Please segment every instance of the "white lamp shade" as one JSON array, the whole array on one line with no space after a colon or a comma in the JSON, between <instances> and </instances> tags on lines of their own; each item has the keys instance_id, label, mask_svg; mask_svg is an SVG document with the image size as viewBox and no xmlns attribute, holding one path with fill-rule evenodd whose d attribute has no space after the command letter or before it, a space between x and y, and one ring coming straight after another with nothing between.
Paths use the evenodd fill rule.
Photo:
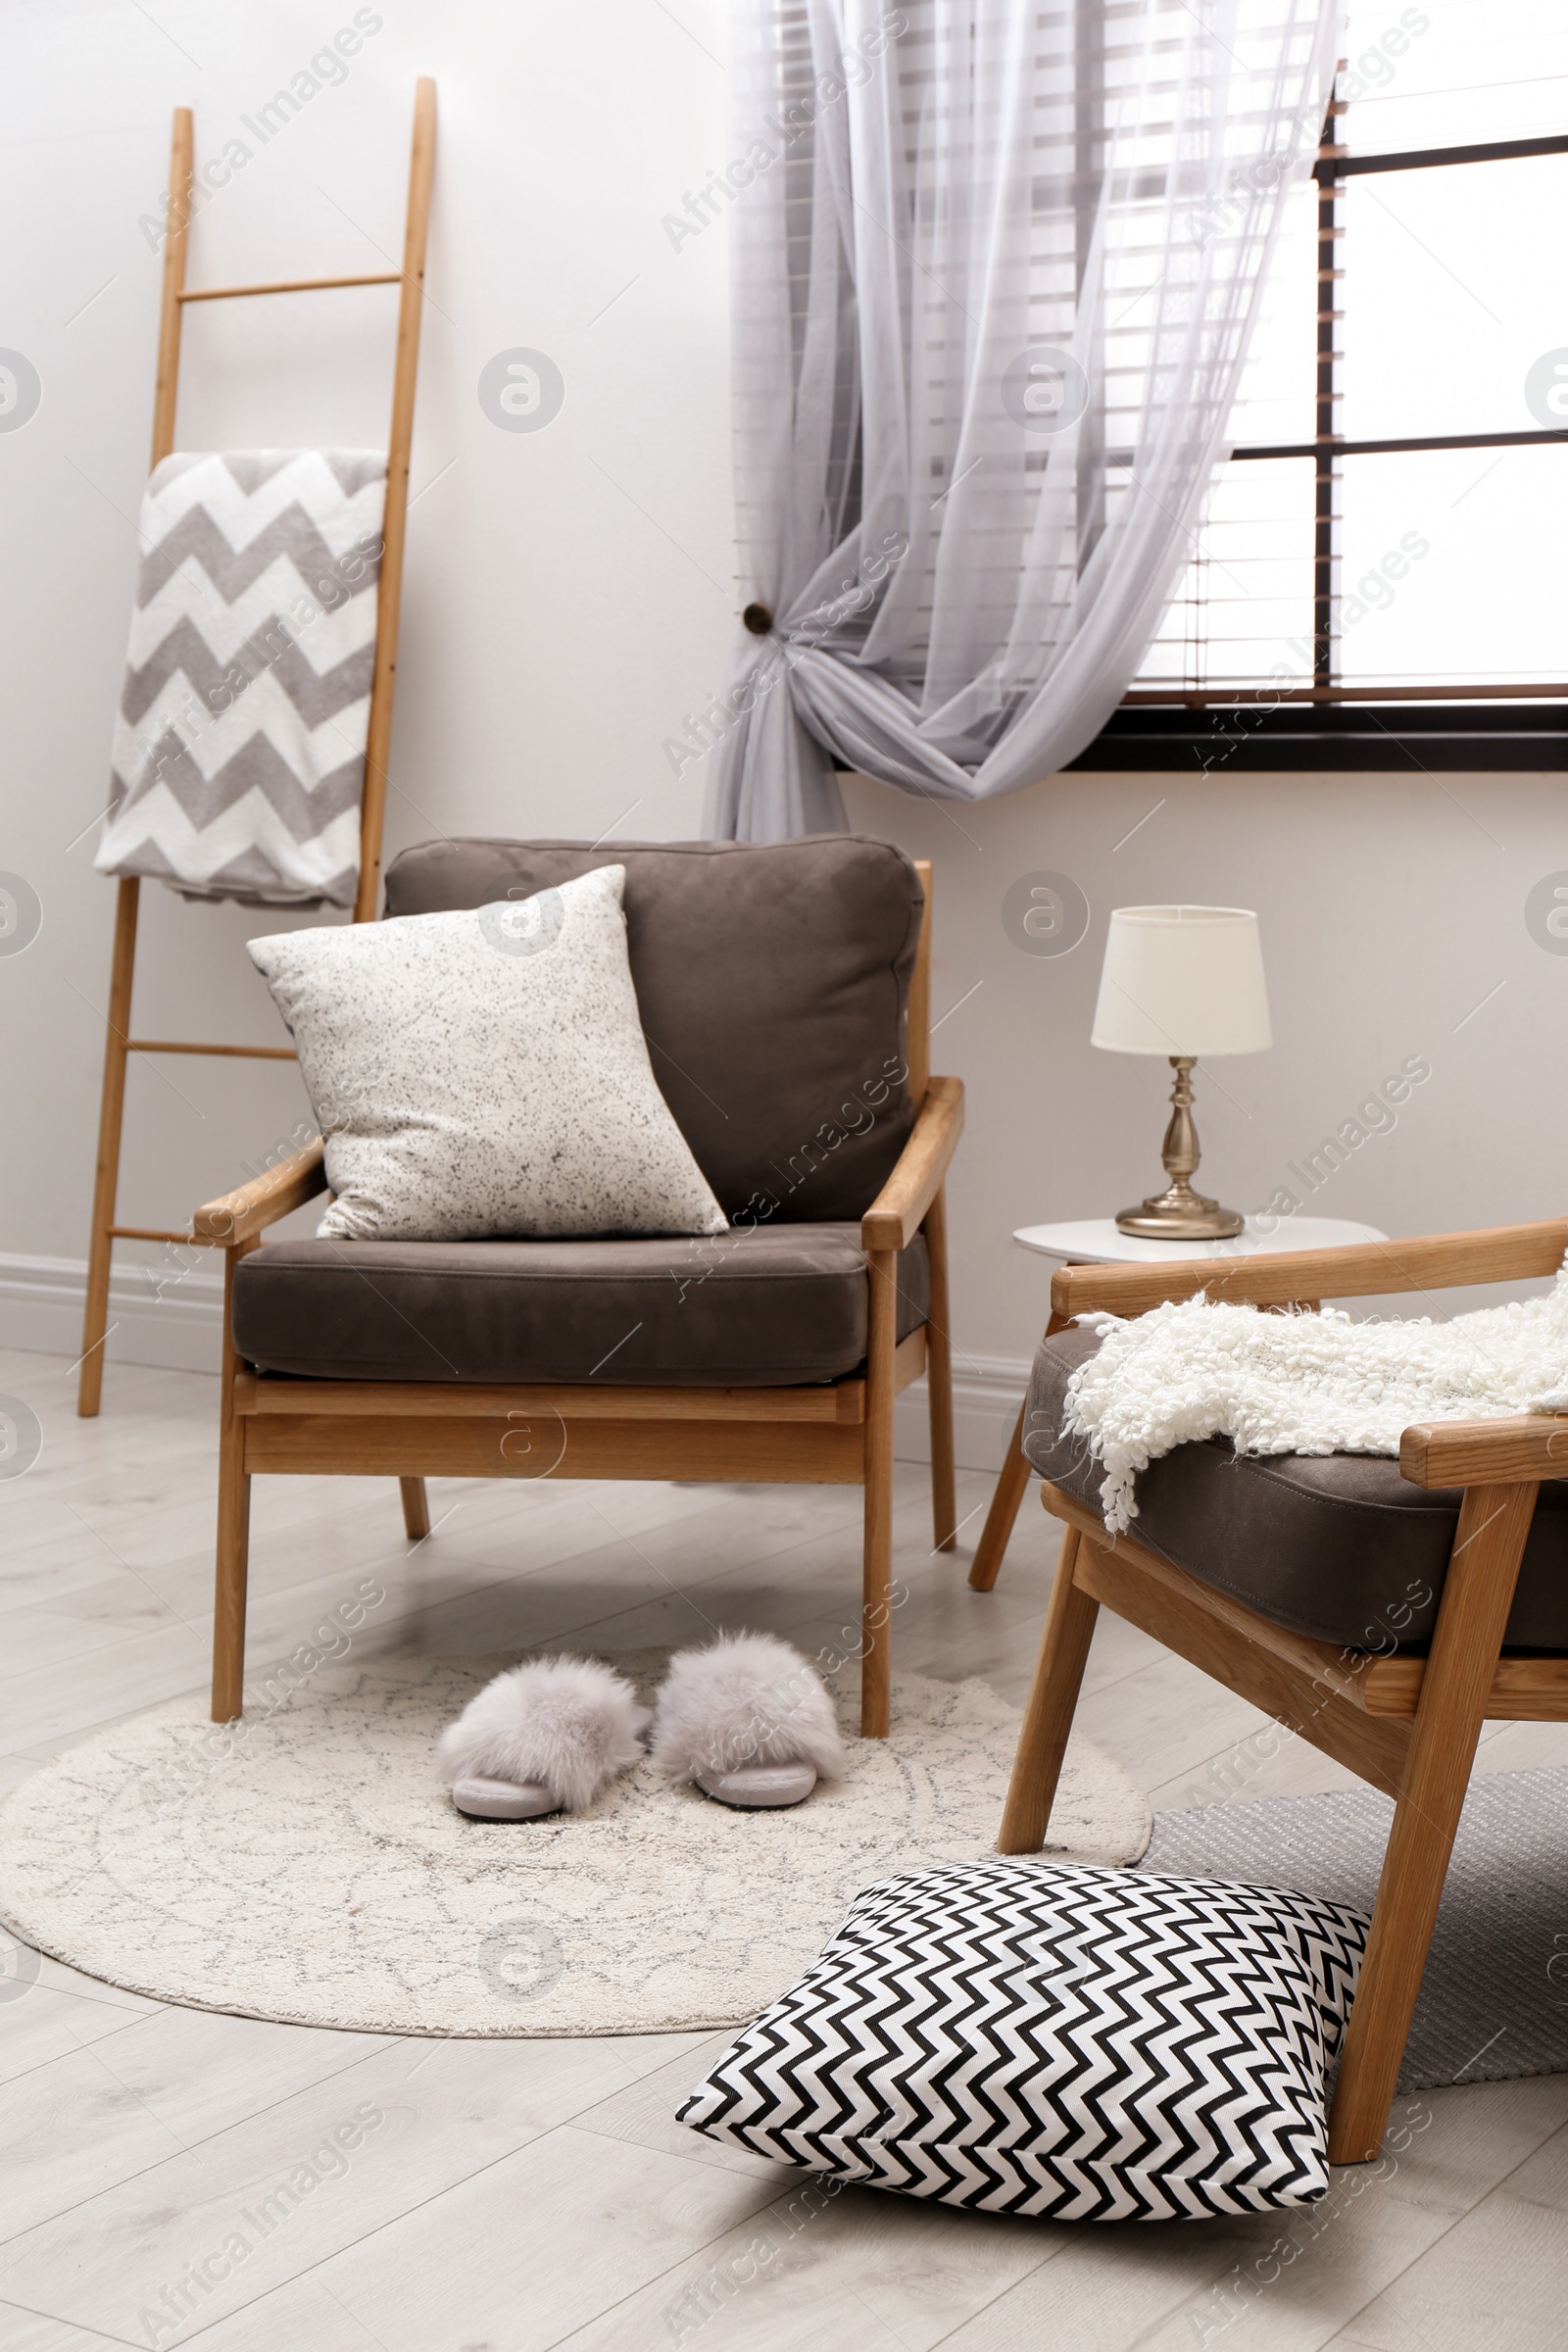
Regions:
<instances>
[{"instance_id":1,"label":"white lamp shade","mask_svg":"<svg viewBox=\"0 0 1568 2352\"><path fill-rule=\"evenodd\" d=\"M1126 1053L1200 1057L1259 1052L1272 1044L1257 915L1250 909L1166 906L1118 908L1111 913L1091 1043L1098 1048Z\"/></svg>"}]
</instances>

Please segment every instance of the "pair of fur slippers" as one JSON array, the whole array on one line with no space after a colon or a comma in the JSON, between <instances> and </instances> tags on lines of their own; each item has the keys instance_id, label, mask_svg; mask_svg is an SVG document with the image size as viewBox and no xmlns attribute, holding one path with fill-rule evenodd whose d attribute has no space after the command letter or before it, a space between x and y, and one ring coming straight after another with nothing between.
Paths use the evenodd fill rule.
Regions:
<instances>
[{"instance_id":1,"label":"pair of fur slippers","mask_svg":"<svg viewBox=\"0 0 1568 2352\"><path fill-rule=\"evenodd\" d=\"M841 1776L845 1760L831 1701L814 1670L797 1650L771 1636L722 1636L710 1646L673 1656L653 1710L639 1705L630 1683L602 1663L565 1655L536 1659L500 1675L480 1691L440 1738L437 1763L459 1811L481 1820L519 1820L585 1810L612 1781L647 1755L671 1783L693 1785L719 1803L746 1810L795 1805L809 1795L818 1779Z\"/></svg>"}]
</instances>

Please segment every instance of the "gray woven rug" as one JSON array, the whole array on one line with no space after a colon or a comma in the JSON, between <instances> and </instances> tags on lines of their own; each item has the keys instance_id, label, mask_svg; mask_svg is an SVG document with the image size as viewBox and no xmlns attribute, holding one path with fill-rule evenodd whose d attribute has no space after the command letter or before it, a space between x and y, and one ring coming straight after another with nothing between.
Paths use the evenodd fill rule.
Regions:
<instances>
[{"instance_id":1,"label":"gray woven rug","mask_svg":"<svg viewBox=\"0 0 1568 2352\"><path fill-rule=\"evenodd\" d=\"M1568 1768L1479 1776L1472 1784L1461 1821L1399 2082L1401 2092L1568 2071ZM1369 1789L1159 1812L1141 1870L1286 1886L1371 1911L1393 1810L1391 1800Z\"/></svg>"}]
</instances>

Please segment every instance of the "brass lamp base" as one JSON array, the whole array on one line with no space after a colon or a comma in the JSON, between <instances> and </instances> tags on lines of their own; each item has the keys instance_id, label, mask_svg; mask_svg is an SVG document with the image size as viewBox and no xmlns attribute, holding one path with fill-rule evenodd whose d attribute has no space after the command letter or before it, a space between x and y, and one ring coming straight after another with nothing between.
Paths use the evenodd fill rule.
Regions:
<instances>
[{"instance_id":1,"label":"brass lamp base","mask_svg":"<svg viewBox=\"0 0 1568 2352\"><path fill-rule=\"evenodd\" d=\"M1176 1242L1232 1238L1244 1231L1244 1216L1194 1191L1191 1180L1200 1163L1200 1147L1191 1111L1193 1097L1191 1076L1196 1056L1170 1056L1175 1078L1172 1090L1172 1113L1163 1142L1162 1158L1169 1181L1166 1191L1117 1214L1115 1227L1127 1236Z\"/></svg>"},{"instance_id":2,"label":"brass lamp base","mask_svg":"<svg viewBox=\"0 0 1568 2352\"><path fill-rule=\"evenodd\" d=\"M1178 1241L1228 1238L1241 1234L1245 1224L1241 1213L1221 1207L1217 1201L1195 1192L1185 1185L1172 1185L1164 1194L1150 1198L1135 1207L1119 1212L1114 1221L1119 1231L1133 1237Z\"/></svg>"}]
</instances>

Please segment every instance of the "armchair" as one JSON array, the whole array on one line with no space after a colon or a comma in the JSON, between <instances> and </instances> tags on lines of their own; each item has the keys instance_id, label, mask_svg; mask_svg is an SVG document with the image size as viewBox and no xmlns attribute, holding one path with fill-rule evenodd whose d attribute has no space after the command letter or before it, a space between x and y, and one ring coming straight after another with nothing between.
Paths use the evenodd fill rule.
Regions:
<instances>
[{"instance_id":1,"label":"armchair","mask_svg":"<svg viewBox=\"0 0 1568 2352\"><path fill-rule=\"evenodd\" d=\"M1132 1317L1195 1293L1270 1307L1553 1274L1568 1250L1568 1218L1531 1224L1218 1262L1065 1267L1052 1281L1052 1328L1040 1348L1026 1413L1028 1455L1044 1474L1044 1507L1065 1523L1061 1554L999 1839L1003 1853L1030 1852L1042 1844L1098 1612L1107 1606L1396 1799L1396 1809L1329 2121L1330 2161L1355 2164L1375 2156L1387 2122L1481 1727L1488 1718L1568 1721L1568 1420L1545 1415L1412 1426L1403 1433L1398 1463L1362 1456L1237 1458L1218 1441L1183 1446L1140 1475L1135 1530L1110 1538L1097 1506L1099 1474L1078 1442L1060 1439L1060 1403L1070 1373L1099 1344L1092 1332L1065 1328L1074 1315L1098 1308Z\"/></svg>"},{"instance_id":2,"label":"armchair","mask_svg":"<svg viewBox=\"0 0 1568 2352\"><path fill-rule=\"evenodd\" d=\"M929 1386L936 1546L955 1544L955 1500L944 1180L963 1124L961 1082L929 1074L930 871L887 844L833 835L772 845L456 842L408 851L388 869L389 917L520 898L600 864L625 863L628 954L657 1077L733 1229L714 1239L261 1244L265 1230L326 1187L321 1142L195 1213L193 1236L225 1251L213 1718L242 1714L250 1480L258 1474L397 1476L410 1536L430 1532L424 1479L531 1476L861 1484L864 1491L860 1722L867 1737L888 1732L894 1398L923 1371Z\"/></svg>"}]
</instances>

